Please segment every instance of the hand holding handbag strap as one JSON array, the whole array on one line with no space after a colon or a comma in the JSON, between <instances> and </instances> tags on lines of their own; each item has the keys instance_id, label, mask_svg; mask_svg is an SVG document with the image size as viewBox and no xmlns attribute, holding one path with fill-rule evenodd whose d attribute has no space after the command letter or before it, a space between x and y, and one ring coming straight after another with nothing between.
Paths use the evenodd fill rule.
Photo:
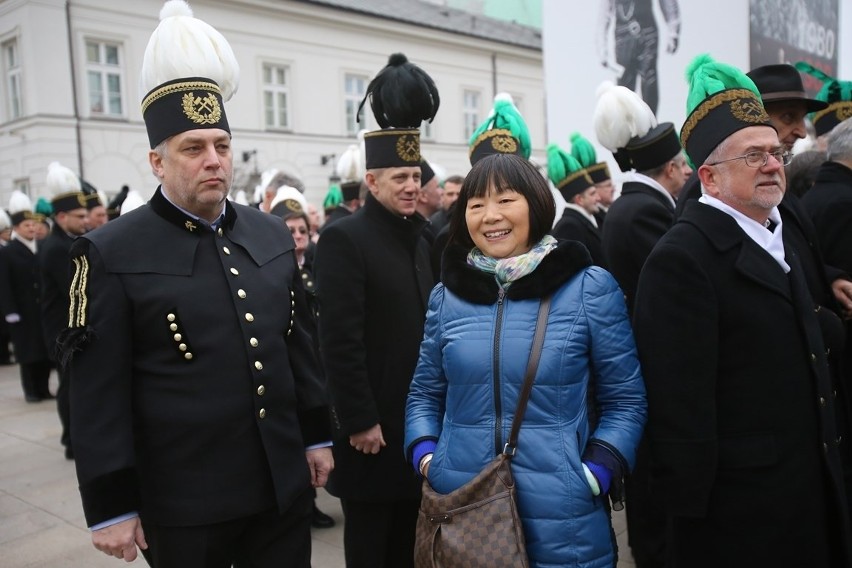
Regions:
<instances>
[{"instance_id":1,"label":"hand holding handbag strap","mask_svg":"<svg viewBox=\"0 0 852 568\"><path fill-rule=\"evenodd\" d=\"M538 366L543 345L552 296L548 295L540 301L534 336L523 385L514 416L509 438L503 449L503 456L513 457L516 450L519 431L527 405Z\"/></svg>"}]
</instances>

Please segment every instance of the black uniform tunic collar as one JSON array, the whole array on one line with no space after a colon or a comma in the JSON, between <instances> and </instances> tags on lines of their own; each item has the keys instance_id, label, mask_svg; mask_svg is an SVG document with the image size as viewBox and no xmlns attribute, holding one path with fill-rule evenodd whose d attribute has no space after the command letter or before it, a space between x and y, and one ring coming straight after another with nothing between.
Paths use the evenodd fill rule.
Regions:
<instances>
[{"instance_id":1,"label":"black uniform tunic collar","mask_svg":"<svg viewBox=\"0 0 852 568\"><path fill-rule=\"evenodd\" d=\"M202 230L212 230L209 224L200 222L199 218L195 217L180 209L166 198L162 192L162 186L159 186L149 202L153 211L158 215L169 222L189 232L200 236ZM219 227L228 228L232 228L237 217L236 209L226 202L224 209L224 219Z\"/></svg>"}]
</instances>

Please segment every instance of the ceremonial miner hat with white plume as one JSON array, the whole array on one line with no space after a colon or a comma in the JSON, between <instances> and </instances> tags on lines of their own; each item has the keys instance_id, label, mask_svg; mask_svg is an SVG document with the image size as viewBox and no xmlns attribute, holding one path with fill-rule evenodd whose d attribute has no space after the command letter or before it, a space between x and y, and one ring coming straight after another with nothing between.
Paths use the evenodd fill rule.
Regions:
<instances>
[{"instance_id":1,"label":"ceremonial miner hat with white plume","mask_svg":"<svg viewBox=\"0 0 852 568\"><path fill-rule=\"evenodd\" d=\"M183 0L168 0L160 11L160 23L151 36L145 51L140 78L140 93L144 93L142 100L142 112L152 149L171 136L194 129L217 128L230 132L223 104L236 92L239 80L239 67L233 52L226 39L210 25L193 17L191 7Z\"/></svg>"},{"instance_id":2,"label":"ceremonial miner hat with white plume","mask_svg":"<svg viewBox=\"0 0 852 568\"><path fill-rule=\"evenodd\" d=\"M381 130L365 133L366 169L391 167L408 167L419 166L421 158L420 153L419 127L423 121L433 121L440 103L438 90L430 76L400 53L391 55L387 64L368 85L366 94L359 107L358 118L367 99Z\"/></svg>"},{"instance_id":3,"label":"ceremonial miner hat with white plume","mask_svg":"<svg viewBox=\"0 0 852 568\"><path fill-rule=\"evenodd\" d=\"M603 182L611 179L610 173L606 162L598 162L595 148L592 143L578 132L575 132L570 135L571 147L570 154L587 172L595 184Z\"/></svg>"},{"instance_id":4,"label":"ceremonial miner hat with white plume","mask_svg":"<svg viewBox=\"0 0 852 568\"><path fill-rule=\"evenodd\" d=\"M496 153L503 153L516 154L528 160L531 152L531 144L529 132L526 124L509 93L498 93L495 97L492 109L488 116L472 135L469 144L469 158L471 165L485 156Z\"/></svg>"},{"instance_id":5,"label":"ceremonial miner hat with white plume","mask_svg":"<svg viewBox=\"0 0 852 568\"><path fill-rule=\"evenodd\" d=\"M624 171L634 170L645 171L655 168L674 158L682 150L673 124L669 122L658 124L655 115L644 101L633 91L623 86L617 86L608 81L601 84L597 91L598 99L593 118L596 133L599 143L612 152L620 168Z\"/></svg>"},{"instance_id":6,"label":"ceremonial miner hat with white plume","mask_svg":"<svg viewBox=\"0 0 852 568\"><path fill-rule=\"evenodd\" d=\"M689 86L687 105L688 116L681 130L681 141L693 166L700 166L720 143L729 136L745 127L762 125L772 127L769 116L766 112L759 92L753 81L744 73L734 66L716 61L706 53L696 57L687 68L686 75Z\"/></svg>"},{"instance_id":7,"label":"ceremonial miner hat with white plume","mask_svg":"<svg viewBox=\"0 0 852 568\"><path fill-rule=\"evenodd\" d=\"M799 62L794 65L800 71L805 72L822 81L823 86L816 96L817 100L826 103L826 107L815 111L810 116L816 132L817 136L821 136L831 131L836 125L852 116L852 82L839 80L826 74L822 71L805 62Z\"/></svg>"},{"instance_id":8,"label":"ceremonial miner hat with white plume","mask_svg":"<svg viewBox=\"0 0 852 568\"><path fill-rule=\"evenodd\" d=\"M52 196L50 202L54 214L81 208L87 208L86 200L79 177L73 171L57 162L51 162L48 167L46 182L47 188Z\"/></svg>"},{"instance_id":9,"label":"ceremonial miner hat with white plume","mask_svg":"<svg viewBox=\"0 0 852 568\"><path fill-rule=\"evenodd\" d=\"M359 198L361 182L363 180L365 171L364 148L364 134L367 132L363 130L358 133L358 143L349 145L346 150L342 153L336 164L336 172L341 181L339 188L341 193L341 197L344 202L348 202Z\"/></svg>"},{"instance_id":10,"label":"ceremonial miner hat with white plume","mask_svg":"<svg viewBox=\"0 0 852 568\"><path fill-rule=\"evenodd\" d=\"M19 190L14 190L10 198L8 209L12 225L16 226L27 219L39 221L44 217L34 212L31 200L26 194Z\"/></svg>"}]
</instances>

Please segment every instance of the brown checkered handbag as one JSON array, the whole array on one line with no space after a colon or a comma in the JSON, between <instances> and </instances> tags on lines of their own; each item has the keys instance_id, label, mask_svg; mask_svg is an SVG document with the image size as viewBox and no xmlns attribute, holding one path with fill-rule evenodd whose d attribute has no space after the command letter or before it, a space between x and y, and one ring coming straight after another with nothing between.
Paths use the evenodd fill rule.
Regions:
<instances>
[{"instance_id":1,"label":"brown checkered handbag","mask_svg":"<svg viewBox=\"0 0 852 568\"><path fill-rule=\"evenodd\" d=\"M550 302L549 295L540 303L531 353L508 440L501 454L496 457L470 481L449 494L443 495L434 491L425 478L423 483L421 503L417 522L414 560L416 568L528 568L523 530L517 506L515 485L509 462L516 452L519 429L524 415L541 354Z\"/></svg>"}]
</instances>

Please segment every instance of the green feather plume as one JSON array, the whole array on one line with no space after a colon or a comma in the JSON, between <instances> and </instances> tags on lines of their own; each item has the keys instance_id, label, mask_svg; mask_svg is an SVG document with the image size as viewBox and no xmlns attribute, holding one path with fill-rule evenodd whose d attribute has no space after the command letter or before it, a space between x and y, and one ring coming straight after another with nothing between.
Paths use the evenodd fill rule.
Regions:
<instances>
[{"instance_id":1,"label":"green feather plume","mask_svg":"<svg viewBox=\"0 0 852 568\"><path fill-rule=\"evenodd\" d=\"M571 147L571 154L579 163L583 168L587 168L597 163L596 151L592 143L578 132L573 132L570 137Z\"/></svg>"},{"instance_id":2,"label":"green feather plume","mask_svg":"<svg viewBox=\"0 0 852 568\"><path fill-rule=\"evenodd\" d=\"M531 139L526 123L509 95L500 93L496 96L493 108L485 120L472 135L469 142L471 145L484 131L496 128L509 130L518 141L522 156L527 160L531 153Z\"/></svg>"},{"instance_id":3,"label":"green feather plume","mask_svg":"<svg viewBox=\"0 0 852 568\"><path fill-rule=\"evenodd\" d=\"M821 70L805 62L797 62L795 66L797 70L807 73L812 76L823 82L822 88L815 96L815 98L822 101L830 104L838 101L852 101L852 82L846 81L841 81L828 75Z\"/></svg>"},{"instance_id":4,"label":"green feather plume","mask_svg":"<svg viewBox=\"0 0 852 568\"><path fill-rule=\"evenodd\" d=\"M43 197L39 197L37 201L34 208L34 212L48 217L53 214L53 208L51 204L48 200Z\"/></svg>"},{"instance_id":5,"label":"green feather plume","mask_svg":"<svg viewBox=\"0 0 852 568\"><path fill-rule=\"evenodd\" d=\"M325 210L332 209L336 207L343 201L343 197L342 192L338 184L334 184L330 186L323 203L323 207Z\"/></svg>"},{"instance_id":6,"label":"green feather plume","mask_svg":"<svg viewBox=\"0 0 852 568\"><path fill-rule=\"evenodd\" d=\"M726 89L737 88L745 88L750 90L760 99L760 93L753 81L739 69L731 65L716 61L708 54L702 54L695 57L688 66L686 72L686 78L689 85L689 91L687 99L687 116L708 96Z\"/></svg>"},{"instance_id":7,"label":"green feather plume","mask_svg":"<svg viewBox=\"0 0 852 568\"><path fill-rule=\"evenodd\" d=\"M578 160L560 148L557 144L552 143L547 146L547 162L548 176L554 185L558 183L569 175L584 168Z\"/></svg>"}]
</instances>

